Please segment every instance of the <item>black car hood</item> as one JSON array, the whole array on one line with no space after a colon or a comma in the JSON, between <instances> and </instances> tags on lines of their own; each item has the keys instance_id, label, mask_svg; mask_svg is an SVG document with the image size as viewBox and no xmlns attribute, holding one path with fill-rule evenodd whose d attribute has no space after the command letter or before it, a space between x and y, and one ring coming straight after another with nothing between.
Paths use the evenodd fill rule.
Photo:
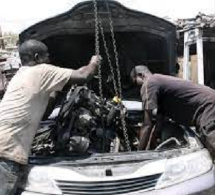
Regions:
<instances>
[{"instance_id":1,"label":"black car hood","mask_svg":"<svg viewBox=\"0 0 215 195\"><path fill-rule=\"evenodd\" d=\"M176 51L176 30L175 25L160 18L144 13L128 9L116 1L108 1L108 3L112 18L119 60L121 74L123 86L127 85L129 74L131 70L135 65L144 64L148 66L153 72L167 74L174 74L175 69ZM20 34L20 42L30 39L36 39L44 42L49 48L51 63L63 67L72 68L76 69L89 62L90 58L95 52L95 29L94 8L93 1L87 1L78 4L67 12L52 18L43 21L27 29ZM111 36L108 8L106 3L107 1L102 0L98 0L98 16L101 20L103 25L105 37L113 66L115 63L115 56ZM100 37L100 52L103 58L103 65L102 72L103 78L106 82L110 76L110 71L104 49L104 44Z\"/></svg>"}]
</instances>

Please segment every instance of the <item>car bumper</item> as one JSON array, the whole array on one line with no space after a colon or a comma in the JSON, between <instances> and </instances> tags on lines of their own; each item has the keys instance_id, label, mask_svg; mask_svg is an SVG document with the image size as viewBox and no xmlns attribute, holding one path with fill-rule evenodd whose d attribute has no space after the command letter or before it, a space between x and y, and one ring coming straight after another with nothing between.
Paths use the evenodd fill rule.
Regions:
<instances>
[{"instance_id":1,"label":"car bumper","mask_svg":"<svg viewBox=\"0 0 215 195\"><path fill-rule=\"evenodd\" d=\"M148 191L141 191L129 193L129 195L131 194L134 195L164 195L168 194L181 195L186 195L190 194L195 195L214 195L215 193L215 169L213 166L213 169L207 173L198 177L192 179L184 182L182 182L176 185L158 190ZM24 192L21 193L21 195L43 195L45 194L24 191ZM49 195L53 194L51 193L51 191Z\"/></svg>"}]
</instances>

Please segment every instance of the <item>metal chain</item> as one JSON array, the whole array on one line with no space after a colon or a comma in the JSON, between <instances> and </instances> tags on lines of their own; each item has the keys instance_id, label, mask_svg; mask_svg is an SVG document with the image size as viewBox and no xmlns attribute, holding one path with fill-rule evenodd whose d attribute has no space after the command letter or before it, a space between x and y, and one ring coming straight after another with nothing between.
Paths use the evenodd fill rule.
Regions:
<instances>
[{"instance_id":1,"label":"metal chain","mask_svg":"<svg viewBox=\"0 0 215 195\"><path fill-rule=\"evenodd\" d=\"M118 55L115 38L114 34L113 23L111 17L111 15L107 1L106 2L106 3L109 15L109 19L111 34L115 56L117 72L118 80L118 93L117 91L116 82L114 74L113 69L111 68L112 75L114 76L113 78L114 88L116 92L116 94L121 100L122 98L121 78L120 72L119 65ZM100 48L99 47L99 23L98 18L97 1L95 0L93 0L94 4L95 25L95 49L96 55L99 55ZM125 115L123 111L123 107L121 104L120 118L121 120L124 137L126 144L127 150L130 151L131 151L130 144L128 137L127 129L126 126ZM101 68L101 64L100 62L98 70L99 86L100 101L103 105L103 100L102 81ZM112 65L110 59L109 52L108 55L106 54L108 58L109 64L112 67ZM106 50L107 48L106 42L104 42L104 46L107 53L108 50ZM103 35L105 34L103 33L102 34L103 41L105 40ZM102 25L100 23L100 29ZM102 27L101 32L103 29Z\"/></svg>"},{"instance_id":2,"label":"metal chain","mask_svg":"<svg viewBox=\"0 0 215 195\"><path fill-rule=\"evenodd\" d=\"M113 67L111 63L110 57L107 46L104 34L103 25L102 27L102 23L103 22L99 21L99 25L101 30L101 33L105 49L106 54L108 59L110 70L111 68L111 72L113 76L113 80L114 88L116 96L120 97L119 96L119 94L117 89L116 82L115 78L114 71ZM130 151L131 151L130 144L128 137L127 129L126 127L125 114L124 114L122 109L121 108L120 117L123 131L126 144L127 150Z\"/></svg>"},{"instance_id":3,"label":"metal chain","mask_svg":"<svg viewBox=\"0 0 215 195\"><path fill-rule=\"evenodd\" d=\"M99 34L99 26L98 15L97 4L97 0L93 0L94 4L94 9L95 25L95 51L96 55L100 55ZM102 108L101 113L101 119L103 130L104 128L104 120L103 111L104 99L102 85L102 81L101 66L101 62L99 61L98 71L99 87L99 93L100 103ZM105 141L103 141L103 151L105 148ZM105 140L105 136L104 135L103 140Z\"/></svg>"},{"instance_id":4,"label":"metal chain","mask_svg":"<svg viewBox=\"0 0 215 195\"><path fill-rule=\"evenodd\" d=\"M115 56L116 65L118 82L119 97L122 101L122 92L121 77L119 65L118 54L117 49L116 42L115 38L114 33L113 23L111 14L107 0L106 0L106 4L109 17L110 28L112 40L113 41L113 45ZM122 103L121 104L121 108L120 117L122 125L123 132L126 145L128 151L131 151L130 142L128 137L128 133L126 125L125 116L125 112L124 114Z\"/></svg>"},{"instance_id":5,"label":"metal chain","mask_svg":"<svg viewBox=\"0 0 215 195\"><path fill-rule=\"evenodd\" d=\"M95 25L95 51L96 55L100 55L100 51L99 38L99 28L98 15L97 4L97 0L93 0L94 4L94 9ZM99 61L98 71L99 87L100 103L103 104L104 96L103 98L102 82L101 67L101 62Z\"/></svg>"},{"instance_id":6,"label":"metal chain","mask_svg":"<svg viewBox=\"0 0 215 195\"><path fill-rule=\"evenodd\" d=\"M126 124L125 118L125 114L123 110L123 109L122 107L120 114L121 121L122 125L123 133L126 145L128 151L131 151L130 142L128 136Z\"/></svg>"},{"instance_id":7,"label":"metal chain","mask_svg":"<svg viewBox=\"0 0 215 195\"><path fill-rule=\"evenodd\" d=\"M106 55L108 59L109 66L113 77L113 83L116 96L120 97L119 96L119 94L117 89L115 75L114 76L114 71L110 58L109 52L107 46L106 39L105 41L104 31L101 20L100 19L99 24L101 31L101 33L103 41L106 54ZM122 127L123 131L126 144L127 150L130 151L131 151L130 144L128 137L127 128L126 129L125 114L123 112L122 108L120 112L120 117L122 125Z\"/></svg>"},{"instance_id":8,"label":"metal chain","mask_svg":"<svg viewBox=\"0 0 215 195\"><path fill-rule=\"evenodd\" d=\"M109 51L107 45L106 39L105 38L104 31L101 20L100 19L99 24L101 31L102 38L104 45L106 56L107 56L108 62L111 72L113 78L113 82L115 94L118 98L119 97L118 90L117 91L117 87L114 71L114 69L111 62L110 57Z\"/></svg>"},{"instance_id":9,"label":"metal chain","mask_svg":"<svg viewBox=\"0 0 215 195\"><path fill-rule=\"evenodd\" d=\"M107 0L106 1L106 6L107 8L109 21L111 34L113 45L114 52L115 56L116 65L118 82L119 98L123 99L122 98L122 94L121 81L121 77L119 65L118 55L116 43L114 32L112 17L108 2L107 1Z\"/></svg>"}]
</instances>

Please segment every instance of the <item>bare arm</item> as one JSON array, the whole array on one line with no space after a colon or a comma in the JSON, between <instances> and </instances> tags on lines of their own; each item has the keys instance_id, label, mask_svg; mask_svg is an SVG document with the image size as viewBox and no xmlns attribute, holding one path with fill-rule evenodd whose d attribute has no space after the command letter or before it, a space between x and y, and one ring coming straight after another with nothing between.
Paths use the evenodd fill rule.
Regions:
<instances>
[{"instance_id":1,"label":"bare arm","mask_svg":"<svg viewBox=\"0 0 215 195\"><path fill-rule=\"evenodd\" d=\"M142 150L146 148L150 134L153 126L152 121L152 111L150 110L145 110L144 113L144 117L143 126L141 127L140 134L140 140L138 148L140 150Z\"/></svg>"},{"instance_id":2,"label":"bare arm","mask_svg":"<svg viewBox=\"0 0 215 195\"><path fill-rule=\"evenodd\" d=\"M99 56L92 56L91 60L88 65L82 67L76 70L74 70L70 79L69 83L74 84L74 83L77 84L82 84L90 80L93 76L94 75L101 60L101 57Z\"/></svg>"}]
</instances>

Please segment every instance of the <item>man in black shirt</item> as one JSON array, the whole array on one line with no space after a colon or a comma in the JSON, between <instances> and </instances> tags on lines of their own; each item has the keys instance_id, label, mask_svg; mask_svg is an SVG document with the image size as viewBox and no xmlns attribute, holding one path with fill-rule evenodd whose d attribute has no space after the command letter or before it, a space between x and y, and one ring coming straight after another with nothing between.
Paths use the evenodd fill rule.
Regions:
<instances>
[{"instance_id":1,"label":"man in black shirt","mask_svg":"<svg viewBox=\"0 0 215 195\"><path fill-rule=\"evenodd\" d=\"M138 85L142 85L141 91L141 95L143 103L144 113L144 119L143 126L140 132L140 141L139 148L140 150L145 149L150 134L152 129L152 118L155 117L158 119L162 119L158 115L166 116L183 125L188 126L196 126L197 130L203 135L205 139L205 143L211 153L215 154L215 91L211 88L178 78L159 74L152 74L146 66L136 66L131 72L131 77L132 81ZM156 121L159 127L159 120Z\"/></svg>"}]
</instances>

